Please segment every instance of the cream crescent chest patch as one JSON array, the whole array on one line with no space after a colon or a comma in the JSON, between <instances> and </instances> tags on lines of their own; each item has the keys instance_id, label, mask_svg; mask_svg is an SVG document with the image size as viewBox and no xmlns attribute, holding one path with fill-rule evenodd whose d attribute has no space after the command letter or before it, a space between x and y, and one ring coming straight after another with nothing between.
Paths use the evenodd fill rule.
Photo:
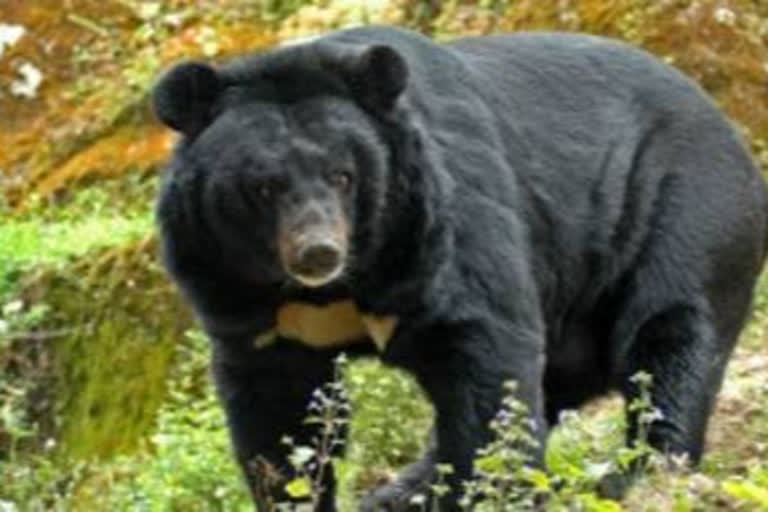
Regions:
<instances>
[{"instance_id":1,"label":"cream crescent chest patch","mask_svg":"<svg viewBox=\"0 0 768 512\"><path fill-rule=\"evenodd\" d=\"M343 300L320 306L302 302L288 302L279 307L276 313L275 327L257 336L254 340L254 347L264 348L277 341L281 337L297 341L307 346L320 349L329 348L370 341L374 343L379 351L383 351L397 328L398 320L396 316L383 316L361 313L356 304L350 300Z\"/></svg>"}]
</instances>

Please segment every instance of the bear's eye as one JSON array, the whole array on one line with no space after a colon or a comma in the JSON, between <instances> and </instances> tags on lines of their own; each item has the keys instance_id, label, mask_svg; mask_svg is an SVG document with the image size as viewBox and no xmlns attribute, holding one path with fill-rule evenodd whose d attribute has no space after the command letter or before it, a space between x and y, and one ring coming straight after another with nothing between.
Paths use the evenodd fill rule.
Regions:
<instances>
[{"instance_id":1,"label":"bear's eye","mask_svg":"<svg viewBox=\"0 0 768 512\"><path fill-rule=\"evenodd\" d=\"M330 181L333 186L338 188L344 191L350 188L353 178L351 172L344 170L334 170L330 175Z\"/></svg>"},{"instance_id":2,"label":"bear's eye","mask_svg":"<svg viewBox=\"0 0 768 512\"><path fill-rule=\"evenodd\" d=\"M264 200L268 200L272 197L274 192L273 187L271 183L266 182L264 183L260 183L256 188L257 193L260 199Z\"/></svg>"}]
</instances>

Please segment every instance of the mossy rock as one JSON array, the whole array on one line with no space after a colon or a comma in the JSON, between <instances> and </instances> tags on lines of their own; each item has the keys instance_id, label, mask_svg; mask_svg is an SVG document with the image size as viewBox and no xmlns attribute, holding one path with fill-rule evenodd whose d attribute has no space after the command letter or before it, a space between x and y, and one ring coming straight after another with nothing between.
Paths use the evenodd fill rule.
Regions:
<instances>
[{"instance_id":1,"label":"mossy rock","mask_svg":"<svg viewBox=\"0 0 768 512\"><path fill-rule=\"evenodd\" d=\"M62 269L41 271L27 283L25 295L32 302L45 302L52 312L45 328L64 335L50 341L48 348L51 374L45 389L36 391L38 398L47 395L52 411L35 411L38 418L47 421L41 425L41 436L55 438L59 454L79 458L107 457L133 450L152 426L157 411L165 397L167 375L171 367L175 344L191 324L190 316L157 263L155 244L150 240L126 247L108 250L87 256Z\"/></svg>"}]
</instances>

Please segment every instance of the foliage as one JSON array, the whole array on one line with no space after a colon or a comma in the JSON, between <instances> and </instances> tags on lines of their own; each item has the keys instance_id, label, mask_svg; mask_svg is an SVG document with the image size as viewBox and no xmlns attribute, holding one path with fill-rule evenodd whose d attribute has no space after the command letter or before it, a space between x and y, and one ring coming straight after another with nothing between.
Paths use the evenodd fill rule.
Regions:
<instances>
[{"instance_id":1,"label":"foliage","mask_svg":"<svg viewBox=\"0 0 768 512\"><path fill-rule=\"evenodd\" d=\"M641 474L648 469L648 462L654 455L646 441L648 426L659 417L650 400L651 376L640 372L632 378L640 390L638 398L629 407L638 415L640 428L639 438L633 447L624 447L614 443L606 443L605 433L596 428L594 423L585 421L576 411L564 414L548 453L548 472L532 468L531 452L539 444L533 434L526 406L514 397L515 383L507 384L507 394L503 400L501 410L491 424L495 439L479 451L475 462L477 479L465 484L465 494L462 505L466 510L498 511L537 510L544 502L551 511L587 510L597 512L610 512L622 509L619 503L599 497L599 488L605 479L631 472ZM615 418L610 422L613 429L617 422ZM611 450L606 445L616 444Z\"/></svg>"},{"instance_id":2,"label":"foliage","mask_svg":"<svg viewBox=\"0 0 768 512\"><path fill-rule=\"evenodd\" d=\"M8 220L0 225L0 302L12 300L14 287L21 275L33 269L42 267L61 268L73 260L97 249L126 245L146 237L151 231L153 224L152 218L147 209L149 198L156 192L157 179L145 179L139 176L131 176L123 179L83 188L55 198L29 197L28 208L22 215L15 215L0 203L0 214Z\"/></svg>"},{"instance_id":3,"label":"foliage","mask_svg":"<svg viewBox=\"0 0 768 512\"><path fill-rule=\"evenodd\" d=\"M350 456L358 464L372 471L403 464L411 459L414 453L419 453L424 446L431 421L432 412L425 399L422 392L413 379L400 372L385 367L380 363L373 361L359 361L349 366L346 380L353 406L353 417L351 421L351 435L352 443ZM357 446L366 446L364 453L355 451Z\"/></svg>"},{"instance_id":4,"label":"foliage","mask_svg":"<svg viewBox=\"0 0 768 512\"><path fill-rule=\"evenodd\" d=\"M151 298L154 285L147 286L146 276L154 279L146 238L152 227L152 215L147 211L148 197L153 194L157 181L130 178L51 198L30 200L30 208L22 214L8 214L0 229L0 436L0 495L32 510L47 510L83 497L74 492L84 483L98 479L90 473L104 469L91 458L119 452L136 443L153 421L155 411L165 395L165 371L172 352L161 336L176 337L171 329L156 330L151 321L136 323L145 314L137 315L132 310L143 297L124 292L140 287ZM174 323L180 326L183 316L172 312L174 301L163 300L159 305L148 303L158 313L165 309ZM77 452L83 459L74 459L68 454ZM121 191L117 201L111 189ZM92 307L102 302L106 309ZM133 261L126 266L125 257Z\"/></svg>"},{"instance_id":5,"label":"foliage","mask_svg":"<svg viewBox=\"0 0 768 512\"><path fill-rule=\"evenodd\" d=\"M222 413L207 382L208 371L207 340L200 333L190 332L177 347L176 364L171 376L168 397L158 415L151 435L146 438L142 449L133 455L121 455L107 461L54 460L49 457L28 457L0 465L0 497L8 502L17 504L24 510L102 510L113 508L120 510L250 510L250 502L231 456Z\"/></svg>"},{"instance_id":6,"label":"foliage","mask_svg":"<svg viewBox=\"0 0 768 512\"><path fill-rule=\"evenodd\" d=\"M19 460L0 460L0 510L12 512L19 510L34 512L69 510L78 485L83 481L88 464L83 462L67 463L52 460L49 453L42 453Z\"/></svg>"},{"instance_id":7,"label":"foliage","mask_svg":"<svg viewBox=\"0 0 768 512\"><path fill-rule=\"evenodd\" d=\"M752 507L763 510L768 510L768 465L763 464L760 466L751 468L747 477L732 477L723 482L722 486L725 493L736 499L745 506Z\"/></svg>"},{"instance_id":8,"label":"foliage","mask_svg":"<svg viewBox=\"0 0 768 512\"><path fill-rule=\"evenodd\" d=\"M531 452L539 448L539 443L531 431L537 427L530 424L527 407L515 398L515 382L509 382L506 387L506 396L503 400L501 410L491 422L490 427L496 438L480 450L475 461L476 480L465 484L465 493L462 505L465 510L476 508L480 510L529 510L535 508L538 496L551 492L549 479L544 472L530 468L532 461Z\"/></svg>"},{"instance_id":9,"label":"foliage","mask_svg":"<svg viewBox=\"0 0 768 512\"><path fill-rule=\"evenodd\" d=\"M7 453L11 459L20 442L34 438L39 426L31 415L32 410L40 412L46 400L39 394L50 381L50 343L65 335L69 328L65 326L45 328L44 324L54 312L49 297L24 296L19 288L24 276L47 268L49 272L64 272L74 259L103 248L134 242L146 236L151 228L150 216L135 208L128 209L122 217L116 216L114 206L102 189L92 188L75 194L58 208L56 218L51 214L51 210L40 205L33 208L25 215L0 225L0 356L0 402L2 406L0 417L0 454ZM29 403L30 396L36 396L35 403Z\"/></svg>"},{"instance_id":10,"label":"foliage","mask_svg":"<svg viewBox=\"0 0 768 512\"><path fill-rule=\"evenodd\" d=\"M228 511L233 510L249 510L251 506L247 491L231 456L223 412L217 403L208 381L208 340L200 332L188 332L183 341L177 346L176 363L169 377L170 386L167 399L159 412L155 426L144 448L138 455L118 457L111 466L120 470L113 485L98 490L109 494L111 505L120 510L183 510L198 509ZM102 506L103 500L97 499L93 504Z\"/></svg>"}]
</instances>

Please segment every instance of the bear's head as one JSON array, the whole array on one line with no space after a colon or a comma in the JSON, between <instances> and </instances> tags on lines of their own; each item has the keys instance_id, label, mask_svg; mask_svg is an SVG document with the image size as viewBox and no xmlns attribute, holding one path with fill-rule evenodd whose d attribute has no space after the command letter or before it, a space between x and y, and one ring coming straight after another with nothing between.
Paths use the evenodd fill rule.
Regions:
<instances>
[{"instance_id":1,"label":"bear's head","mask_svg":"<svg viewBox=\"0 0 768 512\"><path fill-rule=\"evenodd\" d=\"M225 265L236 275L266 283L291 282L314 288L337 282L354 270L354 261L362 258L384 215L382 208L392 181L392 150L382 127L406 87L408 71L404 58L389 46L348 44L323 40L234 61L219 68L200 62L185 62L171 69L157 83L153 97L155 111L162 122L183 135L174 155L158 209L161 231L171 260L189 258L207 266ZM170 261L178 269L186 262Z\"/></svg>"}]
</instances>

